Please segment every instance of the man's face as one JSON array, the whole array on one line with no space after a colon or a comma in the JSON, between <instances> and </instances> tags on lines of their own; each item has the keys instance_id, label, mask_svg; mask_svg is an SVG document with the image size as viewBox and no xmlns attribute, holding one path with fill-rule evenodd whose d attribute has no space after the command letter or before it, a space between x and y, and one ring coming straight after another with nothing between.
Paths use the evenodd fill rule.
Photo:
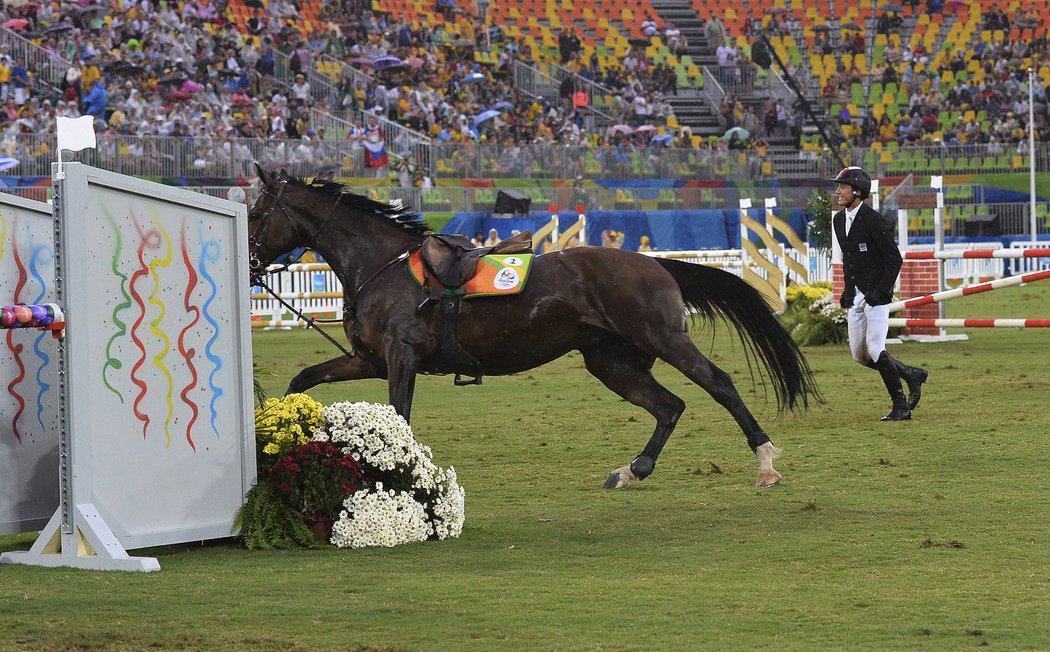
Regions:
<instances>
[{"instance_id":1,"label":"man's face","mask_svg":"<svg viewBox=\"0 0 1050 652\"><path fill-rule=\"evenodd\" d=\"M851 204L855 196L854 194L854 190L850 185L842 183L837 183L833 194L834 202L837 206L845 208Z\"/></svg>"}]
</instances>

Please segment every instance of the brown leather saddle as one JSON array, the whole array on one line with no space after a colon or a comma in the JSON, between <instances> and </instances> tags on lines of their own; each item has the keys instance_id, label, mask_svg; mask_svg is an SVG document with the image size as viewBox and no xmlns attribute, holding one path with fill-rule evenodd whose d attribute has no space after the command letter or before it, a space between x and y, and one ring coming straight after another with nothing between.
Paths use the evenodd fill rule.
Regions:
<instances>
[{"instance_id":1,"label":"brown leather saddle","mask_svg":"<svg viewBox=\"0 0 1050 652\"><path fill-rule=\"evenodd\" d=\"M426 237L421 246L421 255L427 276L434 279L444 288L458 288L474 275L479 260L484 256L492 254L519 254L532 253L532 231L526 231L489 246L476 247L465 236L436 234Z\"/></svg>"},{"instance_id":2,"label":"brown leather saddle","mask_svg":"<svg viewBox=\"0 0 1050 652\"><path fill-rule=\"evenodd\" d=\"M489 246L476 247L465 236L436 234L428 236L420 247L426 281L421 291L421 299L416 312L421 312L433 303L441 302L442 324L438 347L426 373L455 373L454 384L458 386L482 383L482 370L479 361L463 349L458 340L457 326L461 297L457 294L446 295L444 291L458 288L472 278L482 257L491 254L521 254L532 253L532 231L527 231ZM461 369L474 376L472 380L463 380L457 369Z\"/></svg>"}]
</instances>

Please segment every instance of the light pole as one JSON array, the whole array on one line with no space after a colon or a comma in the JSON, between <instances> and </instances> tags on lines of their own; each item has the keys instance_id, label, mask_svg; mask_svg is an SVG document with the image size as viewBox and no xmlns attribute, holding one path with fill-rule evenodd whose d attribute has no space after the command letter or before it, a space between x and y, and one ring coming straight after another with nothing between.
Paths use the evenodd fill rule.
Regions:
<instances>
[{"instance_id":1,"label":"light pole","mask_svg":"<svg viewBox=\"0 0 1050 652\"><path fill-rule=\"evenodd\" d=\"M1037 241L1036 191L1036 163L1034 129L1034 68L1030 66L1028 69L1029 97L1029 113L1028 120L1030 171L1030 225L1031 239L1033 243Z\"/></svg>"}]
</instances>

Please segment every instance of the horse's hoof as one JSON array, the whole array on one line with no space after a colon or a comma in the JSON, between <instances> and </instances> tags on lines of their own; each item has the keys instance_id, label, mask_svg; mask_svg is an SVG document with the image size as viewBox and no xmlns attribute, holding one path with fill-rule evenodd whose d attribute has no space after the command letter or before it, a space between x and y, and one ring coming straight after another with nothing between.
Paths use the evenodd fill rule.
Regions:
<instances>
[{"instance_id":1,"label":"horse's hoof","mask_svg":"<svg viewBox=\"0 0 1050 652\"><path fill-rule=\"evenodd\" d=\"M760 474L756 483L756 488L764 488L779 485L781 481L782 477L780 473L774 470L761 473Z\"/></svg>"},{"instance_id":2,"label":"horse's hoof","mask_svg":"<svg viewBox=\"0 0 1050 652\"><path fill-rule=\"evenodd\" d=\"M603 486L604 489L613 489L626 487L633 481L637 479L628 465L612 471L608 476Z\"/></svg>"}]
</instances>

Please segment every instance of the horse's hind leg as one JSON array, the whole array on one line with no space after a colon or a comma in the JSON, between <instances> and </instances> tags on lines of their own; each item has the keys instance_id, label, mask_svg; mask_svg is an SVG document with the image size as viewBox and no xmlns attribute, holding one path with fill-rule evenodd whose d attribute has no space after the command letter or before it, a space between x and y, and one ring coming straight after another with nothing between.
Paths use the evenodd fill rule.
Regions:
<instances>
[{"instance_id":1,"label":"horse's hind leg","mask_svg":"<svg viewBox=\"0 0 1050 652\"><path fill-rule=\"evenodd\" d=\"M730 376L701 354L686 334L676 335L664 342L659 357L673 366L705 390L732 415L746 436L749 445L759 459L759 476L755 486L764 487L778 484L782 476L772 467L772 461L781 451L774 447L768 436L761 428L740 397Z\"/></svg>"},{"instance_id":2,"label":"horse's hind leg","mask_svg":"<svg viewBox=\"0 0 1050 652\"><path fill-rule=\"evenodd\" d=\"M305 368L297 374L288 387L286 394L303 392L319 384L369 378L386 378L386 371L369 362L359 355L350 356L342 355L325 362Z\"/></svg>"},{"instance_id":3,"label":"horse's hind leg","mask_svg":"<svg viewBox=\"0 0 1050 652\"><path fill-rule=\"evenodd\" d=\"M630 465L619 468L610 473L604 485L606 489L623 487L635 480L644 479L652 473L657 458L685 408L684 402L657 382L651 373L654 357L646 354L623 341L583 351L587 370L611 390L629 402L645 409L656 419L657 425L649 441L643 450Z\"/></svg>"}]
</instances>

